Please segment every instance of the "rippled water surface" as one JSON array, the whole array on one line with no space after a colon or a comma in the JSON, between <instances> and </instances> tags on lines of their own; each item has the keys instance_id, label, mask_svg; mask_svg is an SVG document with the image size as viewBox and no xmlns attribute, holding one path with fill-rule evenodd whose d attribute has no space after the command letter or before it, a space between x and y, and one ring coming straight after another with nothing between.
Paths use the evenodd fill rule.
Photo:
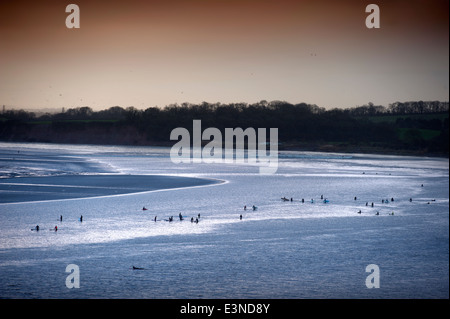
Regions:
<instances>
[{"instance_id":1,"label":"rippled water surface","mask_svg":"<svg viewBox=\"0 0 450 319\"><path fill-rule=\"evenodd\" d=\"M449 159L347 154L333 154L298 152L280 152L278 172L272 175L260 175L257 166L241 164L172 164L168 148L134 147L111 147L0 143L0 297L7 298L448 298L449 188ZM68 289L65 284L68 264L77 264L80 270L80 289ZM369 263L380 267L380 289L368 289L365 284ZM39 232L32 230L36 225L40 226ZM132 265L143 269L133 270Z\"/></svg>"}]
</instances>

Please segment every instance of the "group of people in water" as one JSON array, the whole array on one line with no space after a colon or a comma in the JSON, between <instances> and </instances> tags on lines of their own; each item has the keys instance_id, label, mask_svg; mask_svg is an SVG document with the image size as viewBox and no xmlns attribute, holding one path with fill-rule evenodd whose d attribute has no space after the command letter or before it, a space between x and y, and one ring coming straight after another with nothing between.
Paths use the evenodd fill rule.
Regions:
<instances>
[{"instance_id":1,"label":"group of people in water","mask_svg":"<svg viewBox=\"0 0 450 319\"><path fill-rule=\"evenodd\" d=\"M40 230L40 226L38 225L35 226L35 227L30 230L34 231L38 231ZM54 228L51 228L48 230L53 231L57 232L58 231L58 227L56 224ZM63 217L61 214L60 217L57 219L61 222L63 221ZM82 214L78 220L81 222L83 221L83 216Z\"/></svg>"},{"instance_id":2,"label":"group of people in water","mask_svg":"<svg viewBox=\"0 0 450 319\"><path fill-rule=\"evenodd\" d=\"M386 204L394 202L395 200L392 196L390 199L386 198L385 200L384 197L381 201L382 204ZM201 216L199 212L196 218L192 217L190 219L191 223L197 223L198 225ZM330 202L323 194L319 197L323 203L328 203ZM282 197L281 200L285 201L294 202L293 198ZM373 208L375 206L374 202L368 203L370 202L366 202L365 205L367 208L369 205ZM180 211L178 217L180 221L185 220L183 216ZM174 218L175 217L171 216L164 221L173 222ZM37 225L33 228L31 230L39 231L41 226ZM57 232L58 228L59 227L55 226L55 227L49 230ZM256 212L257 208L255 205L252 205L252 210ZM83 216L81 215L78 221L83 222ZM244 215L240 214L238 219L242 220ZM61 222L63 221L63 217L64 216L60 215L59 220ZM141 209L144 211L149 210L145 206ZM305 198L301 198L301 203L305 203ZM153 219L156 223L158 220L156 215ZM357 212L358 214L362 214L361 208ZM316 201L313 199L311 199L310 203L314 203ZM244 204L244 210L247 211L247 206ZM379 210L374 215L380 215ZM393 211L387 215L394 215ZM358 200L357 196L355 196L354 201ZM409 198L409 202L412 202L412 198ZM423 184L420 186L423 187ZM427 203L430 204L430 202Z\"/></svg>"},{"instance_id":3,"label":"group of people in water","mask_svg":"<svg viewBox=\"0 0 450 319\"><path fill-rule=\"evenodd\" d=\"M386 198L385 200L384 197L381 201L382 204L387 204L391 202L394 202L395 200L392 196L391 199ZM330 202L326 197L325 199L323 193L320 197L321 201L326 204ZM290 199L284 196L285 197L281 197L282 202L283 201L294 202L294 199L291 197ZM365 205L367 208L369 205L373 208L375 206L374 202L371 202L371 204L368 203L370 202L366 202ZM300 201L301 203L305 203L305 199L303 197ZM312 203L315 203L315 200L313 198L309 201ZM354 201L358 200L358 196L354 196ZM357 212L358 214L362 214L362 210L358 210ZM380 215L379 211L377 211L375 215ZM394 212L392 212L387 215L394 215ZM409 201L412 202L412 198L410 198Z\"/></svg>"},{"instance_id":4,"label":"group of people in water","mask_svg":"<svg viewBox=\"0 0 450 319\"><path fill-rule=\"evenodd\" d=\"M197 223L197 225L201 217L200 212L194 220L194 217L191 217L190 221L192 222L190 223ZM183 214L182 216L181 211L178 216L180 221L183 221L184 219ZM172 222L173 222L174 218L175 217L171 216L165 221ZM154 216L153 221L156 222L158 221L157 216ZM146 208L145 210L147 210Z\"/></svg>"},{"instance_id":5,"label":"group of people in water","mask_svg":"<svg viewBox=\"0 0 450 319\"><path fill-rule=\"evenodd\" d=\"M252 210L255 211L256 211L258 207L257 207L254 205L252 205ZM240 213L239 219L241 220L243 219L243 215L241 214ZM247 207L245 204L244 206L244 211L248 210L247 209Z\"/></svg>"},{"instance_id":6,"label":"group of people in water","mask_svg":"<svg viewBox=\"0 0 450 319\"><path fill-rule=\"evenodd\" d=\"M321 194L321 198L320 198L323 203L329 203L329 200L322 195ZM294 202L293 201L295 200L292 197L289 199L285 197L282 197L281 200L286 201ZM299 201L301 201L301 203L305 203L305 199L303 198ZM312 197L310 201L311 203L315 203L315 201Z\"/></svg>"}]
</instances>

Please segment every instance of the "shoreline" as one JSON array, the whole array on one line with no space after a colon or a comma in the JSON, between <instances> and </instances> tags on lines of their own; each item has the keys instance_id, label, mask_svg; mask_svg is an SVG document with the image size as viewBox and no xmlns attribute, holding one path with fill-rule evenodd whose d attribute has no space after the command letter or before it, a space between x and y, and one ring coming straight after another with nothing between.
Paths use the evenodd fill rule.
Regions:
<instances>
[{"instance_id":1,"label":"shoreline","mask_svg":"<svg viewBox=\"0 0 450 319\"><path fill-rule=\"evenodd\" d=\"M393 149L373 146L344 145L344 144L339 145L326 143L319 143L315 144L311 143L282 142L278 147L278 151L316 152L319 153L339 153L354 154L356 153L368 155L380 155L403 156L442 158L449 159L449 154L445 153L428 152L423 150ZM30 145L45 144L71 146L94 146L117 147L144 147L171 148L175 143L152 142L150 143L126 144L110 144L84 143L62 143L47 141L4 141L0 140L0 143L13 144L28 144Z\"/></svg>"}]
</instances>

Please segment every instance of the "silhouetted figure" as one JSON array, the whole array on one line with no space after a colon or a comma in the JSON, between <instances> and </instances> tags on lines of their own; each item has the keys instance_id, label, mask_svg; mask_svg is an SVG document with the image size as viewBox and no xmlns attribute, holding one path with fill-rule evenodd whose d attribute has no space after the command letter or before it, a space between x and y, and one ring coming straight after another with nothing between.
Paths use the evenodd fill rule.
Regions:
<instances>
[{"instance_id":1,"label":"silhouetted figure","mask_svg":"<svg viewBox=\"0 0 450 319\"><path fill-rule=\"evenodd\" d=\"M84 221L83 220L83 216L81 214L80 218L80 222Z\"/></svg>"},{"instance_id":2,"label":"silhouetted figure","mask_svg":"<svg viewBox=\"0 0 450 319\"><path fill-rule=\"evenodd\" d=\"M240 216L240 220L242 220L242 213Z\"/></svg>"},{"instance_id":3,"label":"silhouetted figure","mask_svg":"<svg viewBox=\"0 0 450 319\"><path fill-rule=\"evenodd\" d=\"M143 268L132 266L132 269L135 270L144 270L144 268Z\"/></svg>"}]
</instances>

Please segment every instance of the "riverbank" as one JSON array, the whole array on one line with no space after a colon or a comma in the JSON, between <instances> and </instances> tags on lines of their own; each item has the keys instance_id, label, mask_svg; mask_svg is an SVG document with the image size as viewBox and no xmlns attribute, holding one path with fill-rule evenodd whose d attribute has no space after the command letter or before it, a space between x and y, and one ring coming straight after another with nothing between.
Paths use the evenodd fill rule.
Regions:
<instances>
[{"instance_id":1,"label":"riverbank","mask_svg":"<svg viewBox=\"0 0 450 319\"><path fill-rule=\"evenodd\" d=\"M278 143L278 151L301 151L314 152L337 153L353 153L383 155L413 156L428 157L436 157L449 158L449 152L430 152L425 148L409 149L398 147L389 147L377 145L371 145L359 143L347 143L343 142L339 143L331 142L310 142L291 141ZM39 138L39 134L31 138L21 137L5 140L0 140L0 142L13 143L42 143L57 144L80 145L117 146L135 146L158 147L172 147L177 141L169 141L165 142L159 141L148 141L145 137L138 134L134 135L130 133L126 135L111 135L107 136L97 132L86 132L68 136L60 135L53 136L49 134L44 138ZM209 141L204 141L204 146Z\"/></svg>"},{"instance_id":2,"label":"riverbank","mask_svg":"<svg viewBox=\"0 0 450 319\"><path fill-rule=\"evenodd\" d=\"M449 154L444 152L430 152L425 149L416 149L416 150L396 148L390 148L379 146L363 145L359 145L348 143L311 143L289 142L279 146L279 150L292 151L322 152L329 153L357 153L364 154L387 155L408 156L431 157L449 158Z\"/></svg>"}]
</instances>

